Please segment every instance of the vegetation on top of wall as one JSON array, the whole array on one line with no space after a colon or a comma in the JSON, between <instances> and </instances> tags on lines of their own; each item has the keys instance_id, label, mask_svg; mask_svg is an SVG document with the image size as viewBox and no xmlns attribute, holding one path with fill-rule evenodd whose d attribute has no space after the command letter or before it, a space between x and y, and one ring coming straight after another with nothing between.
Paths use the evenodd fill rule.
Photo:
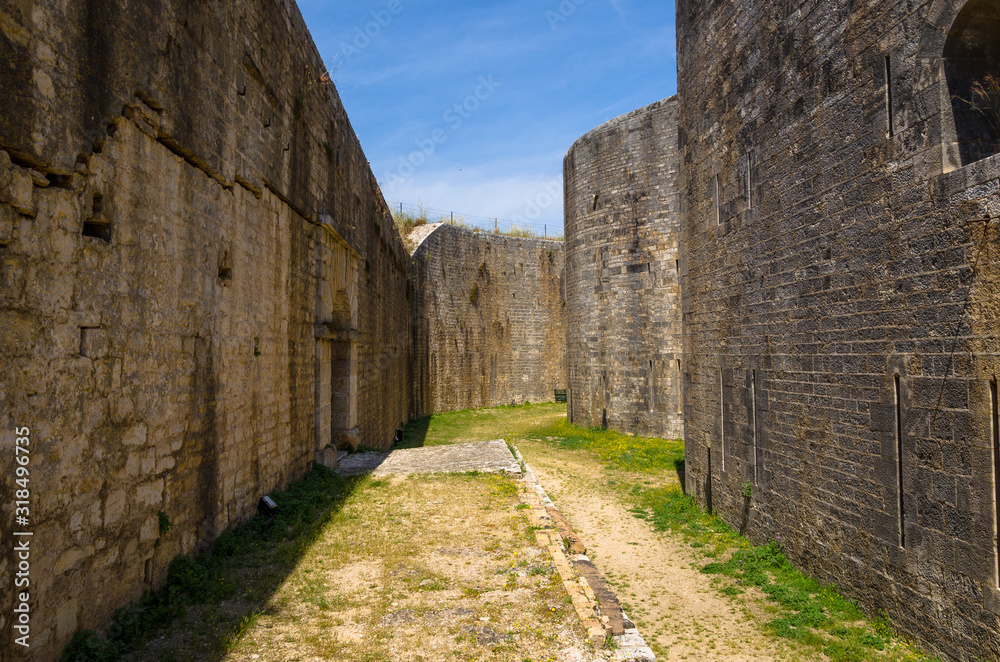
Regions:
<instances>
[{"instance_id":1,"label":"vegetation on top of wall","mask_svg":"<svg viewBox=\"0 0 1000 662\"><path fill-rule=\"evenodd\" d=\"M416 248L408 239L410 233L417 227L431 223L446 223L453 226L479 233L495 234L501 236L559 241L564 241L563 235L554 235L544 236L530 229L511 224L507 230L491 230L475 226L460 215L441 217L432 220L424 207L417 212L412 212L396 209L392 213L398 231L408 250L412 252Z\"/></svg>"},{"instance_id":2,"label":"vegetation on top of wall","mask_svg":"<svg viewBox=\"0 0 1000 662\"><path fill-rule=\"evenodd\" d=\"M992 137L994 144L990 147L997 148L997 143L1000 139L1000 78L988 74L980 81L974 81L971 90L973 99L965 99L957 95L956 98L967 104L984 117L992 133Z\"/></svg>"}]
</instances>

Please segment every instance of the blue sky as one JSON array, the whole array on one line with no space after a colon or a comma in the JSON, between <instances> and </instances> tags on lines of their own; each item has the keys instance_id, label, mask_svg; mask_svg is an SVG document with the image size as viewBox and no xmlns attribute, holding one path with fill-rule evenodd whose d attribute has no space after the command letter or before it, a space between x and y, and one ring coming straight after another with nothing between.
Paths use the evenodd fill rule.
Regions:
<instances>
[{"instance_id":1,"label":"blue sky","mask_svg":"<svg viewBox=\"0 0 1000 662\"><path fill-rule=\"evenodd\" d=\"M299 0L299 5L387 199L482 217L493 217L562 231L562 159L569 147L586 132L612 118L671 95L677 90L673 0L436 0Z\"/></svg>"}]
</instances>

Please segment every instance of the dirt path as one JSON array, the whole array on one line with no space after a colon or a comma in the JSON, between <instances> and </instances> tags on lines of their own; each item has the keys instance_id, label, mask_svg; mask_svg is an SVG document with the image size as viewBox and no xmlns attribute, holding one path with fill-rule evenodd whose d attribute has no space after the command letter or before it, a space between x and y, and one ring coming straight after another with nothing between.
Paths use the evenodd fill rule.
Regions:
<instances>
[{"instance_id":1,"label":"dirt path","mask_svg":"<svg viewBox=\"0 0 1000 662\"><path fill-rule=\"evenodd\" d=\"M762 635L757 619L745 605L721 595L711 586L712 578L698 571L704 563L683 538L653 531L649 524L632 516L618 493L608 485L608 477L593 460L576 453L558 454L557 450L542 443L518 439L517 445L549 495L587 545L589 556L614 587L621 602L661 662L671 660L767 661L779 659L806 659L785 644ZM637 475L636 483L650 477Z\"/></svg>"}]
</instances>

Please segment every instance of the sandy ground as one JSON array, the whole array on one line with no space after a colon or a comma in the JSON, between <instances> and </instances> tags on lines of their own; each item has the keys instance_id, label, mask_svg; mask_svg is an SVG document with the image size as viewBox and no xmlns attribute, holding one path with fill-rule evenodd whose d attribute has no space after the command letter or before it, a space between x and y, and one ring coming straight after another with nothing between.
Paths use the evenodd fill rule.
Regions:
<instances>
[{"instance_id":1,"label":"sandy ground","mask_svg":"<svg viewBox=\"0 0 1000 662\"><path fill-rule=\"evenodd\" d=\"M597 463L583 454L570 453L560 456L556 450L542 443L519 440L517 446L550 496L588 547L588 554L615 589L622 604L660 660L768 661L778 659L827 659L823 656L803 655L791 650L784 642L767 638L761 634L759 620L743 600L726 598L712 587L712 577L698 571L705 563L683 538L654 531L650 524L631 515L621 496L607 485L608 478ZM646 480L649 476L635 476L636 480Z\"/></svg>"}]
</instances>

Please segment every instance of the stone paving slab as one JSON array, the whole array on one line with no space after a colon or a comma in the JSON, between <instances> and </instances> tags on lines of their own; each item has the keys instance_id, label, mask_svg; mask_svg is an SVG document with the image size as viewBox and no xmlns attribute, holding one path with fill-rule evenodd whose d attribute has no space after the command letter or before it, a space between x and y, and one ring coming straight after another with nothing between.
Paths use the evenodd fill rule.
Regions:
<instances>
[{"instance_id":1,"label":"stone paving slab","mask_svg":"<svg viewBox=\"0 0 1000 662\"><path fill-rule=\"evenodd\" d=\"M481 442L396 450L389 453L361 453L347 456L339 461L336 471L343 475L354 475L371 472L373 476L378 476L435 473L460 473L469 472L521 474L520 466L503 440L494 440Z\"/></svg>"}]
</instances>

